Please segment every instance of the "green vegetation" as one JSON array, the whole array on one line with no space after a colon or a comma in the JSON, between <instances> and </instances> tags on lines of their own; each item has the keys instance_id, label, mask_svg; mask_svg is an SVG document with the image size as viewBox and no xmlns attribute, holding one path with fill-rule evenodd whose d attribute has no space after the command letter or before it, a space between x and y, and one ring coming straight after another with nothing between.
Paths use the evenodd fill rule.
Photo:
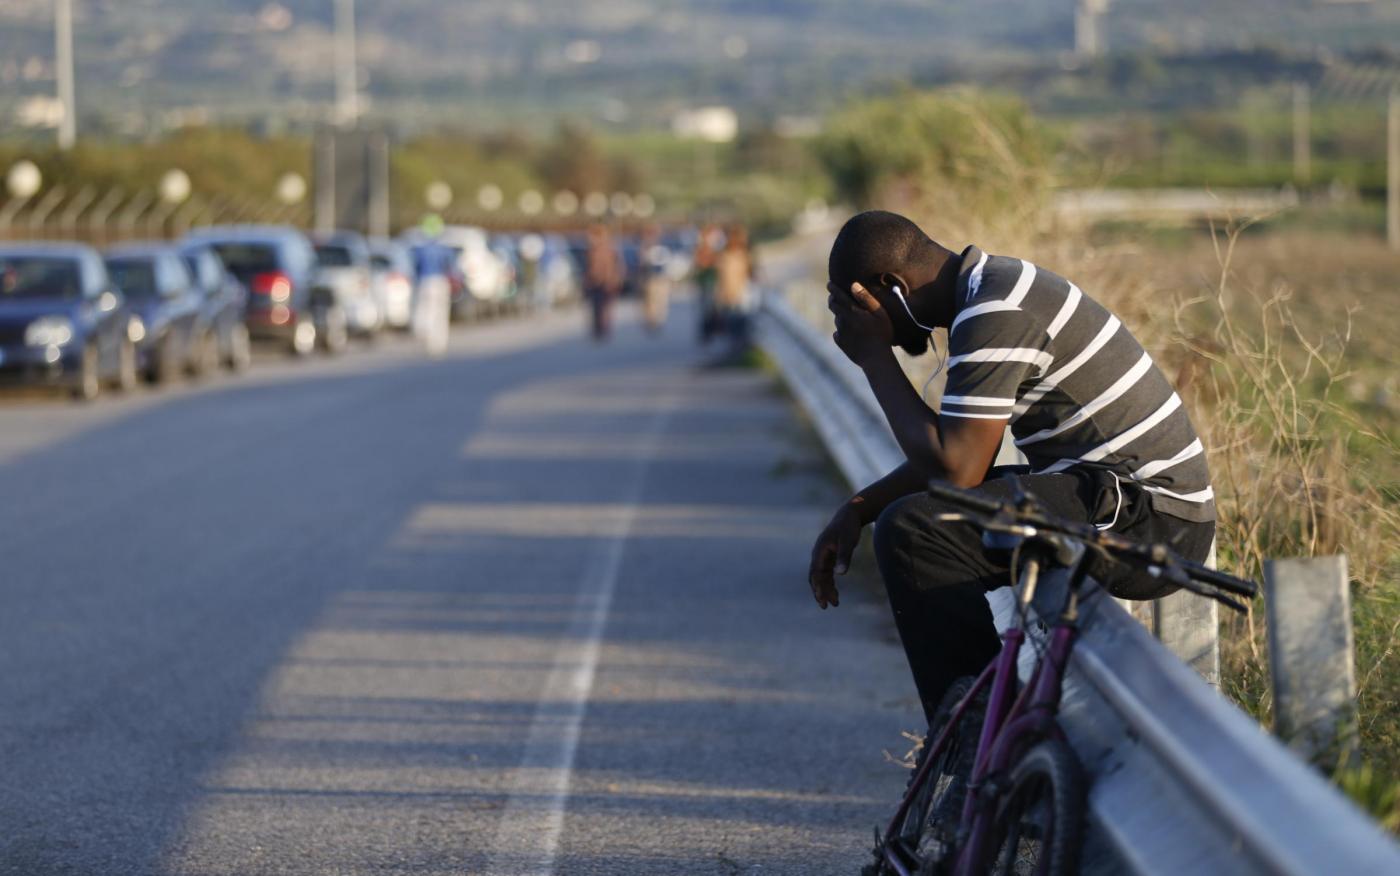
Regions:
<instances>
[{"instance_id":1,"label":"green vegetation","mask_svg":"<svg viewBox=\"0 0 1400 876\"><path fill-rule=\"evenodd\" d=\"M142 190L154 191L162 175L173 168L184 170L191 178L193 191L201 198L234 201L271 199L278 179L285 172L296 172L310 178L310 146L304 139L285 137L258 137L236 130L205 128L187 128L155 142L91 139L82 140L71 152L62 152L49 144L39 148L24 144L0 144L0 168L6 168L23 157L37 163L48 186L62 185L70 194L88 185L102 192L116 187L130 193Z\"/></svg>"},{"instance_id":2,"label":"green vegetation","mask_svg":"<svg viewBox=\"0 0 1400 876\"><path fill-rule=\"evenodd\" d=\"M867 205L894 197L914 202L936 200L968 213L995 213L1036 206L1048 183L1052 142L1047 132L1016 99L958 89L933 92L908 92L856 104L832 116L815 148L839 196L854 204Z\"/></svg>"},{"instance_id":3,"label":"green vegetation","mask_svg":"<svg viewBox=\"0 0 1400 876\"><path fill-rule=\"evenodd\" d=\"M564 189L583 197L591 192L652 194L664 219L710 218L747 221L761 237L785 233L792 218L810 198L826 194L826 181L805 143L764 129L747 132L733 143L713 144L654 133L600 135L585 125L565 120L546 136L511 130L483 134L448 130L395 143L391 152L391 197L399 226L417 222L426 210L425 192L430 182L446 182L455 195L448 215L457 221L514 223L526 220L516 207L521 193L533 189L547 198ZM191 176L194 202L218 206L221 220L309 221L309 205L286 208L274 199L278 179L288 172L312 179L311 139L299 136L260 136L241 129L190 127L151 142L88 138L67 154L48 144L0 143L0 169L24 157L38 163L48 190L61 185L69 198L88 186L101 193L118 187L129 196L139 191L153 192L163 174L176 167ZM476 192L487 183L499 187L506 198L500 214L487 214L476 206Z\"/></svg>"},{"instance_id":4,"label":"green vegetation","mask_svg":"<svg viewBox=\"0 0 1400 876\"><path fill-rule=\"evenodd\" d=\"M1067 166L1068 175L1080 184L1104 184L1116 186L1269 187L1298 184L1323 188L1338 183L1348 191L1378 197L1384 192L1385 115L1382 101L1319 106L1310 116L1310 179L1296 180L1293 159L1293 117L1288 93L1275 89L1248 96L1240 107L1119 116L1110 123L1094 120L1067 123L1079 147Z\"/></svg>"}]
</instances>

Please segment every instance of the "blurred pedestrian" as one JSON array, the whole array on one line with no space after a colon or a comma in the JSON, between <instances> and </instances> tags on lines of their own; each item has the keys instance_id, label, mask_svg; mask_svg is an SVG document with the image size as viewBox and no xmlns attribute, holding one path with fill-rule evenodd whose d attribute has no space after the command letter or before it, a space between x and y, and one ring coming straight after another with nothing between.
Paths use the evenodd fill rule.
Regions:
<instances>
[{"instance_id":1,"label":"blurred pedestrian","mask_svg":"<svg viewBox=\"0 0 1400 876\"><path fill-rule=\"evenodd\" d=\"M429 356L441 357L447 350L451 312L451 293L449 276L454 255L450 248L429 240L413 248L414 266L418 282L411 323L412 334L424 344Z\"/></svg>"},{"instance_id":2,"label":"blurred pedestrian","mask_svg":"<svg viewBox=\"0 0 1400 876\"><path fill-rule=\"evenodd\" d=\"M592 318L591 330L594 341L603 342L609 338L611 331L612 307L621 290L624 276L621 260L608 229L599 223L589 228L585 264L584 293L590 305Z\"/></svg>"},{"instance_id":3,"label":"blurred pedestrian","mask_svg":"<svg viewBox=\"0 0 1400 876\"><path fill-rule=\"evenodd\" d=\"M533 310L543 310L549 308L548 293L541 269L546 250L544 238L538 233L533 231L521 237L518 245L519 261L518 283L521 299Z\"/></svg>"},{"instance_id":4,"label":"blurred pedestrian","mask_svg":"<svg viewBox=\"0 0 1400 876\"><path fill-rule=\"evenodd\" d=\"M717 280L716 261L719 249L723 244L723 236L718 227L711 223L701 227L693 257L694 277L698 295L698 339L701 344L707 344L719 330L719 316L715 304L714 293Z\"/></svg>"},{"instance_id":5,"label":"blurred pedestrian","mask_svg":"<svg viewBox=\"0 0 1400 876\"><path fill-rule=\"evenodd\" d=\"M756 271L746 228L736 223L726 231L724 248L715 257L716 284L714 294L714 305L717 315L719 329L728 338L732 354L739 355L747 348L749 340L750 313L753 305L751 283Z\"/></svg>"},{"instance_id":6,"label":"blurred pedestrian","mask_svg":"<svg viewBox=\"0 0 1400 876\"><path fill-rule=\"evenodd\" d=\"M642 234L640 258L643 277L644 316L647 329L654 334L659 333L664 327L669 312L670 278L667 274L670 258L670 251L661 241L660 229L654 225L648 227Z\"/></svg>"}]
</instances>

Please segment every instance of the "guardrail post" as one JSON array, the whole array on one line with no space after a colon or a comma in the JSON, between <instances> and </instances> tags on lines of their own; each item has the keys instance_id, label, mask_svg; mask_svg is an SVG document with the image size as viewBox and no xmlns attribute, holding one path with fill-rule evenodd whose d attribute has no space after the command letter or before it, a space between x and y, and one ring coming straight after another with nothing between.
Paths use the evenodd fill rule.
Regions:
<instances>
[{"instance_id":1,"label":"guardrail post","mask_svg":"<svg viewBox=\"0 0 1400 876\"><path fill-rule=\"evenodd\" d=\"M1313 762L1330 768L1343 752L1355 752L1355 680L1351 615L1346 556L1331 556L1267 561L1264 569L1269 648L1274 699L1275 732L1296 751Z\"/></svg>"},{"instance_id":2,"label":"guardrail post","mask_svg":"<svg viewBox=\"0 0 1400 876\"><path fill-rule=\"evenodd\" d=\"M1151 629L1154 635L1176 655L1200 674L1207 683L1218 688L1220 681L1220 667L1218 641L1218 605L1214 600L1204 598L1185 590L1181 590L1153 601Z\"/></svg>"},{"instance_id":3,"label":"guardrail post","mask_svg":"<svg viewBox=\"0 0 1400 876\"><path fill-rule=\"evenodd\" d=\"M1182 590L1153 601L1151 610L1144 621L1159 641L1202 676L1210 685L1218 689L1220 684L1219 629L1218 603ZM1217 559L1215 542L1213 540L1205 563L1211 568L1216 568Z\"/></svg>"}]
</instances>

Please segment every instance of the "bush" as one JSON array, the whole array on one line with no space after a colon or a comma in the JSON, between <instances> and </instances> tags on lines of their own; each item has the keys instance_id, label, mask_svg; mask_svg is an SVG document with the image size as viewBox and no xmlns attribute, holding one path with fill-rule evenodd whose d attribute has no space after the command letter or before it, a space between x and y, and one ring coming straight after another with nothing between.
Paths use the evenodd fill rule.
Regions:
<instances>
[{"instance_id":1,"label":"bush","mask_svg":"<svg viewBox=\"0 0 1400 876\"><path fill-rule=\"evenodd\" d=\"M909 92L859 103L833 116L815 148L839 195L862 208L880 201L916 205L920 212L943 213L949 211L968 216L1030 216L1038 212L1048 181L1053 142L1047 128L1037 123L1018 100L963 90Z\"/></svg>"}]
</instances>

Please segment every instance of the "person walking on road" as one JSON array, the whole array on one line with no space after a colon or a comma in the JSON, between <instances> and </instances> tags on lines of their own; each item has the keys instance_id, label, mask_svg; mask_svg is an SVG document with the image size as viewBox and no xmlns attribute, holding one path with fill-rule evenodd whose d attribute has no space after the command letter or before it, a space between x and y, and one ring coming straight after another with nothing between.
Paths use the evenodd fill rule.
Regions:
<instances>
[{"instance_id":1,"label":"person walking on road","mask_svg":"<svg viewBox=\"0 0 1400 876\"><path fill-rule=\"evenodd\" d=\"M644 281L643 288L645 325L652 334L660 334L668 317L671 278L666 274L670 255L668 249L661 242L660 230L654 225L648 227L643 233L640 244L640 260Z\"/></svg>"},{"instance_id":2,"label":"person walking on road","mask_svg":"<svg viewBox=\"0 0 1400 876\"><path fill-rule=\"evenodd\" d=\"M727 230L724 247L715 258L716 281L714 295L714 305L720 329L729 341L732 354L739 355L748 345L749 321L752 304L751 282L756 272L746 229L737 223Z\"/></svg>"},{"instance_id":3,"label":"person walking on road","mask_svg":"<svg viewBox=\"0 0 1400 876\"><path fill-rule=\"evenodd\" d=\"M441 357L447 350L450 328L451 293L448 275L451 268L452 250L433 241L414 247L413 252L418 283L411 321L412 334L423 343L428 354L434 358Z\"/></svg>"},{"instance_id":4,"label":"person walking on road","mask_svg":"<svg viewBox=\"0 0 1400 876\"><path fill-rule=\"evenodd\" d=\"M698 341L704 346L716 335L718 318L714 302L714 293L717 277L715 264L719 249L722 245L723 236L716 225L706 225L701 228L693 255L693 269L698 298Z\"/></svg>"},{"instance_id":5,"label":"person walking on road","mask_svg":"<svg viewBox=\"0 0 1400 876\"><path fill-rule=\"evenodd\" d=\"M813 546L808 579L820 607L840 604L834 576L845 573L865 525L873 523L875 555L920 698L930 719L952 680L979 672L1001 649L985 592L1009 584L1008 556L985 548L976 528L937 520L943 507L923 489L933 477L1002 501L1022 491L1036 498L1049 513L1143 541L1166 543L1189 561L1205 561L1214 536L1215 506L1204 448L1168 379L1118 318L1069 281L1022 259L987 254L971 245L959 254L942 247L903 215L876 211L856 215L841 229L829 253L829 305L835 317L835 344L863 370L907 461L839 507ZM926 353L933 328L949 330L946 390L935 408L924 403L892 353L896 346L915 356ZM1157 580L1100 570L1095 575L1113 596L1132 599L1160 598L1177 588ZM1030 466L1014 470L992 468L1007 427Z\"/></svg>"},{"instance_id":6,"label":"person walking on road","mask_svg":"<svg viewBox=\"0 0 1400 876\"><path fill-rule=\"evenodd\" d=\"M603 342L610 337L613 305L620 292L623 280L623 270L620 258L606 227L600 224L590 227L585 262L584 292L591 309L591 330L594 341Z\"/></svg>"}]
</instances>

